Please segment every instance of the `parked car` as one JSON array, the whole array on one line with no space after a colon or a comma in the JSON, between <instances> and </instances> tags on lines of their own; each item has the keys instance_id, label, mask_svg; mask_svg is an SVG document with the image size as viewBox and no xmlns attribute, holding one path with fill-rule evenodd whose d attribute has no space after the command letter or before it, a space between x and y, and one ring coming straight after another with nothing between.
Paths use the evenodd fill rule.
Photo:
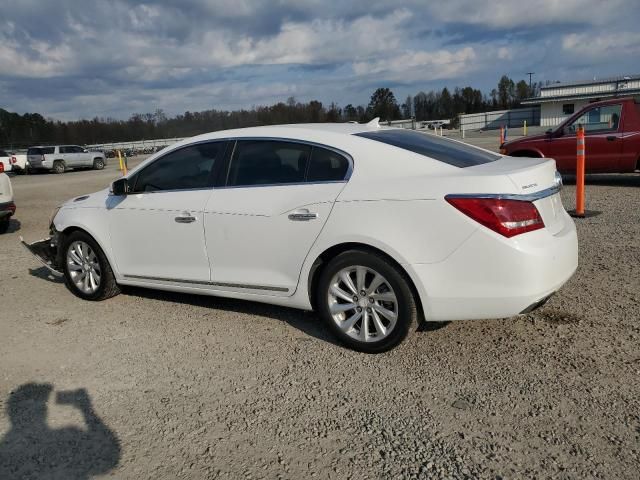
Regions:
<instances>
[{"instance_id":1,"label":"parked car","mask_svg":"<svg viewBox=\"0 0 640 480\"><path fill-rule=\"evenodd\" d=\"M69 289L82 299L101 300L116 295L124 285L238 298L318 311L329 329L346 345L365 352L381 352L402 342L422 315L429 321L509 317L539 307L571 277L577 266L577 238L574 224L562 206L555 163L545 159L512 159L453 140L408 130L381 128L376 124L326 124L258 127L211 133L184 140L146 160L106 190L68 200L53 215L50 238L27 246L58 274L64 276Z\"/></svg>"},{"instance_id":2,"label":"parked car","mask_svg":"<svg viewBox=\"0 0 640 480\"><path fill-rule=\"evenodd\" d=\"M103 169L106 164L105 155L101 152L90 151L82 147L75 145L62 145L58 146L41 146L29 148L27 152L27 160L32 170L40 170L44 169L59 173L63 173L70 168L91 168L99 170Z\"/></svg>"},{"instance_id":3,"label":"parked car","mask_svg":"<svg viewBox=\"0 0 640 480\"><path fill-rule=\"evenodd\" d=\"M4 151L5 150L0 150L0 164L1 168L0 172L8 172L12 170L12 167L10 159L11 157L8 152Z\"/></svg>"},{"instance_id":4,"label":"parked car","mask_svg":"<svg viewBox=\"0 0 640 480\"><path fill-rule=\"evenodd\" d=\"M27 159L27 155L25 151L25 153L21 153L13 152L10 158L10 162L12 166L12 170L18 173L27 173L29 166Z\"/></svg>"},{"instance_id":5,"label":"parked car","mask_svg":"<svg viewBox=\"0 0 640 480\"><path fill-rule=\"evenodd\" d=\"M576 174L576 134L579 124L585 128L586 173L627 173L640 169L640 104L632 98L617 98L610 100L589 104L553 129L549 129L546 134L526 137L504 143L501 147L501 152L507 155L522 157L547 157L555 159L559 171L563 173Z\"/></svg>"},{"instance_id":6,"label":"parked car","mask_svg":"<svg viewBox=\"0 0 640 480\"><path fill-rule=\"evenodd\" d=\"M7 232L10 224L10 219L14 214L16 210L16 207L14 202L12 186L9 177L4 173L2 173L2 166L0 163L0 234Z\"/></svg>"}]
</instances>

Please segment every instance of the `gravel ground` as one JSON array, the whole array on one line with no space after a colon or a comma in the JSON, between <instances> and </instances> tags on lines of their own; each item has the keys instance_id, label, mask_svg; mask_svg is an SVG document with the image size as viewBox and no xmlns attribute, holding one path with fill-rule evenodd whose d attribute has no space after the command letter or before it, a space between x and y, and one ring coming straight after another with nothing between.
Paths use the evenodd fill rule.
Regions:
<instances>
[{"instance_id":1,"label":"gravel ground","mask_svg":"<svg viewBox=\"0 0 640 480\"><path fill-rule=\"evenodd\" d=\"M83 302L49 276L18 243L19 234L33 241L45 235L51 209L64 199L101 188L118 175L113 164L104 171L13 177L18 211L11 232L0 237L0 450L0 478L91 478L102 473L118 478L356 478L637 478L640 467L640 196L640 176L607 176L588 179L588 209L603 213L577 222L580 241L580 268L568 284L541 309L529 315L510 319L426 324L397 350L373 357L344 349L325 333L313 313L238 301L134 289L102 303ZM573 208L574 186L564 187L565 207Z\"/></svg>"}]
</instances>

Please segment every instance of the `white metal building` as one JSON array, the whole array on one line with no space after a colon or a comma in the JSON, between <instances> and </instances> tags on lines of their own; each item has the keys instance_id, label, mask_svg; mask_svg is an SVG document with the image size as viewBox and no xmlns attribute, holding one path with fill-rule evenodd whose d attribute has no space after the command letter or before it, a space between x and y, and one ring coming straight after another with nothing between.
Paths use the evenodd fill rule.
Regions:
<instances>
[{"instance_id":1,"label":"white metal building","mask_svg":"<svg viewBox=\"0 0 640 480\"><path fill-rule=\"evenodd\" d=\"M584 106L590 103L615 97L632 96L640 100L640 75L625 76L597 79L586 81L553 84L542 87L539 96L527 99L522 102L523 105L541 105L540 126L555 126Z\"/></svg>"}]
</instances>

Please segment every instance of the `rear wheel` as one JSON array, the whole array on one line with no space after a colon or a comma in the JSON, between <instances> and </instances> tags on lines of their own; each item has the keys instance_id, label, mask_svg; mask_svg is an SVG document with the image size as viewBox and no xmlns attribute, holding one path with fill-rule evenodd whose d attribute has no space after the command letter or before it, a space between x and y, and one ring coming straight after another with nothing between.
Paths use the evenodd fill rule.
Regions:
<instances>
[{"instance_id":1,"label":"rear wheel","mask_svg":"<svg viewBox=\"0 0 640 480\"><path fill-rule=\"evenodd\" d=\"M334 335L343 343L356 350L369 353L377 353L387 351L402 342L417 325L417 313L415 300L405 273L379 254L357 250L351 250L343 253L332 259L322 273L318 283L317 302L321 316Z\"/></svg>"},{"instance_id":2,"label":"rear wheel","mask_svg":"<svg viewBox=\"0 0 640 480\"><path fill-rule=\"evenodd\" d=\"M97 170L101 170L104 169L105 163L104 165L104 160L100 158L95 158L93 164L93 169Z\"/></svg>"},{"instance_id":3,"label":"rear wheel","mask_svg":"<svg viewBox=\"0 0 640 480\"><path fill-rule=\"evenodd\" d=\"M61 174L65 172L66 167L64 161L60 160L58 160L53 162L53 172L57 174Z\"/></svg>"},{"instance_id":4,"label":"rear wheel","mask_svg":"<svg viewBox=\"0 0 640 480\"><path fill-rule=\"evenodd\" d=\"M77 296L86 300L103 300L114 296L121 292L116 282L113 272L102 250L92 237L84 232L76 231L67 237L64 242L62 252L62 259L64 263L63 270L67 287Z\"/></svg>"}]
</instances>

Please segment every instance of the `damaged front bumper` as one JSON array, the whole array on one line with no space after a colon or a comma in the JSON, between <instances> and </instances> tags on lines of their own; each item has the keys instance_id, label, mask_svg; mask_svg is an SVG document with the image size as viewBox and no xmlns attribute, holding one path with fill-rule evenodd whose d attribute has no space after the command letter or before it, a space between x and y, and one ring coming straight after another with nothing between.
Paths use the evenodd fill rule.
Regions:
<instances>
[{"instance_id":1,"label":"damaged front bumper","mask_svg":"<svg viewBox=\"0 0 640 480\"><path fill-rule=\"evenodd\" d=\"M54 276L59 277L63 276L58 260L58 236L56 231L52 229L52 236L48 238L35 242L29 244L25 242L22 236L20 238L22 245L42 263Z\"/></svg>"}]
</instances>

